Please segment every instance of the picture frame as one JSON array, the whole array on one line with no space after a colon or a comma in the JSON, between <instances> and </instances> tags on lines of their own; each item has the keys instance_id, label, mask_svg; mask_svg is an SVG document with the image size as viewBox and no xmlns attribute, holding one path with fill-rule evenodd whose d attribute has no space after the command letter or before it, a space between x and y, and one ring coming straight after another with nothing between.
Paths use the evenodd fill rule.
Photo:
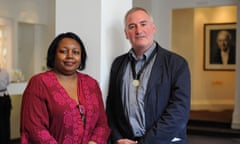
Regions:
<instances>
[{"instance_id":1,"label":"picture frame","mask_svg":"<svg viewBox=\"0 0 240 144\"><path fill-rule=\"evenodd\" d=\"M204 70L219 71L233 71L235 70L236 56L236 23L206 23L208 24L204 24Z\"/></svg>"}]
</instances>

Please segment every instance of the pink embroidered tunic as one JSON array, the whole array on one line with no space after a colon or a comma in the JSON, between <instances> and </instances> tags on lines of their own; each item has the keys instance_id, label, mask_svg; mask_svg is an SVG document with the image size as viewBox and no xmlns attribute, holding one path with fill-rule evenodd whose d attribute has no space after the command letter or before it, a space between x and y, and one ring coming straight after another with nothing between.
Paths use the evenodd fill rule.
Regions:
<instances>
[{"instance_id":1,"label":"pink embroidered tunic","mask_svg":"<svg viewBox=\"0 0 240 144\"><path fill-rule=\"evenodd\" d=\"M105 112L104 106L100 89L97 82L89 76L84 74L78 73L78 84L79 91L85 100L83 106L85 110L84 114L85 118L85 124L83 123L82 116L79 111L79 107L76 102L71 98L68 95L64 88L60 85L54 72L52 71L49 71L33 76L24 92L23 96L21 114L21 144L87 144L90 140L94 141L98 144L107 144L107 139L110 133L110 130L107 124L107 118Z\"/></svg>"}]
</instances>

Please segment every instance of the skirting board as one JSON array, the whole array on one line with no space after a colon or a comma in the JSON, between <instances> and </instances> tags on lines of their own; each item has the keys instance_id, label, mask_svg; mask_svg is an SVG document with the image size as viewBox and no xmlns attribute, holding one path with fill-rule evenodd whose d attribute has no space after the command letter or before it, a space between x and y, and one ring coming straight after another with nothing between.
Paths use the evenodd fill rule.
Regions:
<instances>
[{"instance_id":1,"label":"skirting board","mask_svg":"<svg viewBox=\"0 0 240 144\"><path fill-rule=\"evenodd\" d=\"M234 101L230 100L207 100L209 101L204 100L201 100L197 101L192 101L191 104L191 110L214 110L216 111L228 109L233 109L234 107Z\"/></svg>"}]
</instances>

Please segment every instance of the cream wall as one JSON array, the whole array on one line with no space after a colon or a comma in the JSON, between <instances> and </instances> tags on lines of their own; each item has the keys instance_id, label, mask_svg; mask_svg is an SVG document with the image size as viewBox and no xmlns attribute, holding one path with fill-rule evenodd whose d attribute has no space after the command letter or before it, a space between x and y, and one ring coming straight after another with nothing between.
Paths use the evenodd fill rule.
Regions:
<instances>
[{"instance_id":1,"label":"cream wall","mask_svg":"<svg viewBox=\"0 0 240 144\"><path fill-rule=\"evenodd\" d=\"M235 88L235 80L236 78L235 71L202 71L202 67L194 67L193 70L194 74L193 85L193 94L192 109L197 108L213 110L232 109L234 108ZM198 52L195 55L195 64L196 66L200 64L203 66L203 57L204 57L203 53L202 48L204 48L203 37L204 39L203 32L203 25L206 23L216 23L237 22L237 6L227 6L225 7L218 7L200 8L196 8L194 12L195 17L194 18L195 35L194 36L195 43L194 48L196 48Z\"/></svg>"},{"instance_id":2,"label":"cream wall","mask_svg":"<svg viewBox=\"0 0 240 144\"><path fill-rule=\"evenodd\" d=\"M236 22L237 14L237 6L221 6L219 7L200 8L188 9L179 9L173 10L173 16L172 23L173 21L172 38L172 49L177 52L184 56L188 60L190 67L192 78L192 104L191 109L194 110L199 109L204 110L214 110L233 109L234 105L235 87L235 71L203 71L204 53L204 24L209 23L217 23Z\"/></svg>"},{"instance_id":3,"label":"cream wall","mask_svg":"<svg viewBox=\"0 0 240 144\"><path fill-rule=\"evenodd\" d=\"M171 37L172 43L172 50L186 58L189 64L190 68L194 67L194 53L196 50L197 49L193 48L194 42L194 9L180 9L178 10L173 10L172 15L172 39Z\"/></svg>"}]
</instances>

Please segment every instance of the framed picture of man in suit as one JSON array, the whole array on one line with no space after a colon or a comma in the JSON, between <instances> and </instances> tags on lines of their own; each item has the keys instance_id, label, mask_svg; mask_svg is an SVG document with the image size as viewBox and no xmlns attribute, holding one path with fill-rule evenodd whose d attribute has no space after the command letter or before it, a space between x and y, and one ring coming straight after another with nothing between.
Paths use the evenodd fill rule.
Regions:
<instances>
[{"instance_id":1,"label":"framed picture of man in suit","mask_svg":"<svg viewBox=\"0 0 240 144\"><path fill-rule=\"evenodd\" d=\"M236 56L236 23L207 23L209 24L204 24L204 70L235 70Z\"/></svg>"}]
</instances>

